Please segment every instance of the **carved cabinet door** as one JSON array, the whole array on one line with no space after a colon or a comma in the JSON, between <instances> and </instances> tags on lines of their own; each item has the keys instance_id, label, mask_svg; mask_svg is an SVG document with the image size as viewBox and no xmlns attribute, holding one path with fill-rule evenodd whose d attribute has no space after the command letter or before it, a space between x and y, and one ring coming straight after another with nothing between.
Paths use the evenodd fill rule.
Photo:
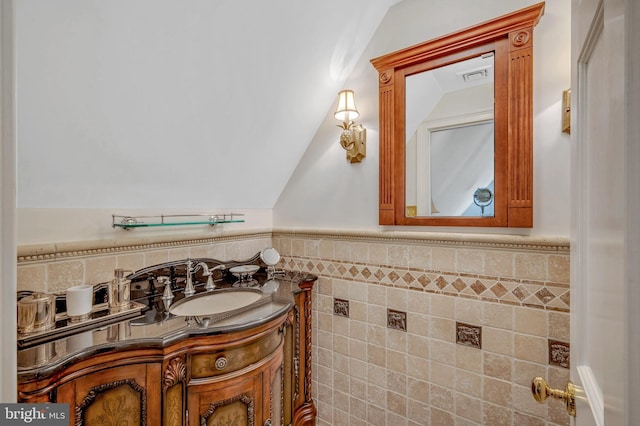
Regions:
<instances>
[{"instance_id":1,"label":"carved cabinet door","mask_svg":"<svg viewBox=\"0 0 640 426\"><path fill-rule=\"evenodd\" d=\"M227 375L204 379L192 380L189 384L187 391L188 425L193 426L205 425L210 426L260 426L271 423L270 416L274 409L272 402L272 394L275 400L281 401L282 383L281 379L283 354L281 348L266 359L261 361L241 374L234 373ZM279 416L282 410L279 404L276 410ZM274 384L278 389L271 389Z\"/></svg>"},{"instance_id":2,"label":"carved cabinet door","mask_svg":"<svg viewBox=\"0 0 640 426\"><path fill-rule=\"evenodd\" d=\"M147 425L152 426L160 424L161 401L160 396L160 363L156 364L138 364L108 368L97 372L87 374L58 387L55 398L56 402L66 402L70 404L71 418L70 424L79 426L106 425Z\"/></svg>"}]
</instances>

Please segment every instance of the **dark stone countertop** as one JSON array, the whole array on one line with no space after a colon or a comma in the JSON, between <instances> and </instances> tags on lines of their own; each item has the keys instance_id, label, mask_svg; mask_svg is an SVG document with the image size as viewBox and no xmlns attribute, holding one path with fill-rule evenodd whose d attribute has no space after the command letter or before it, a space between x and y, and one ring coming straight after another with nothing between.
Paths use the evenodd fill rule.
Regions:
<instances>
[{"instance_id":1,"label":"dark stone countertop","mask_svg":"<svg viewBox=\"0 0 640 426\"><path fill-rule=\"evenodd\" d=\"M72 363L100 353L141 348L161 348L189 337L221 334L244 330L261 325L289 311L293 305L294 295L302 289L298 288L301 283L315 281L318 277L308 274L287 271L285 275L275 277L278 288L275 292L263 294L262 298L247 310L226 318L217 319L213 317L208 321L203 321L199 318L168 315L165 311L160 292L135 300L147 306L139 316L86 330L45 343L18 350L18 381L31 380L50 375ZM255 276L261 289L267 278L261 270ZM232 281L226 280L215 284L220 289L232 287ZM196 285L197 294L204 292L204 284ZM173 303L183 298L183 294L177 293Z\"/></svg>"}]
</instances>

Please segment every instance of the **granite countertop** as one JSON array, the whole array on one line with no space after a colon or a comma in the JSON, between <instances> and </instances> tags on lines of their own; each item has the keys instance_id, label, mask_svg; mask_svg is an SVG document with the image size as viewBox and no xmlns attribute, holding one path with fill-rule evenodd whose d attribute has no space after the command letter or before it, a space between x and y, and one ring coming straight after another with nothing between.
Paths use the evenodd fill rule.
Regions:
<instances>
[{"instance_id":1,"label":"granite countertop","mask_svg":"<svg viewBox=\"0 0 640 426\"><path fill-rule=\"evenodd\" d=\"M189 337L222 334L248 329L265 323L289 311L293 304L295 294L300 291L298 284L316 279L314 275L292 272L288 272L283 276L275 277L278 287L275 292L263 294L262 298L249 309L227 318L209 321L205 321L192 317L172 316L157 307L161 294L147 299L148 307L138 316L106 325L98 325L91 329L85 330L38 345L18 350L18 381L47 376L73 362L86 358L99 353L138 348L160 348ZM267 278L261 274L256 274L256 279L262 287ZM219 288L229 288L231 283L216 283ZM203 284L195 287L199 293L203 291Z\"/></svg>"}]
</instances>

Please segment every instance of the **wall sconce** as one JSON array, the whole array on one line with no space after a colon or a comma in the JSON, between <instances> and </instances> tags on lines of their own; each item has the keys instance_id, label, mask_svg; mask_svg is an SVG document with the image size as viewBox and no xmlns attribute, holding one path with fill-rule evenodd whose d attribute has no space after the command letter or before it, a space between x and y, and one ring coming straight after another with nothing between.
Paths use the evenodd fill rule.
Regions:
<instances>
[{"instance_id":1,"label":"wall sconce","mask_svg":"<svg viewBox=\"0 0 640 426\"><path fill-rule=\"evenodd\" d=\"M340 138L340 145L347 151L346 156L347 160L351 163L359 163L366 157L366 131L361 124L357 124L352 120L360 116L355 105L354 92L351 90L344 90L339 92L338 97L338 104L335 113L335 118L343 122L337 126L343 129Z\"/></svg>"}]
</instances>

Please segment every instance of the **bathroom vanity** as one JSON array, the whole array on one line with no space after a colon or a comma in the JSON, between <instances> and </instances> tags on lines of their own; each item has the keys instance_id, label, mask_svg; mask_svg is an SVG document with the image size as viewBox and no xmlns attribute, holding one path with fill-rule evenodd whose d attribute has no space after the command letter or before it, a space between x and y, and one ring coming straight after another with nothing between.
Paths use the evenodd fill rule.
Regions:
<instances>
[{"instance_id":1,"label":"bathroom vanity","mask_svg":"<svg viewBox=\"0 0 640 426\"><path fill-rule=\"evenodd\" d=\"M258 302L232 314L205 317L173 316L159 301L163 292L152 289L145 298L136 300L147 306L137 316L68 335L18 350L18 402L38 403L53 402L70 404L70 425L117 424L142 425L292 425L315 424L316 409L311 398L311 295L316 276L287 272L270 281L260 273L256 274L257 289L269 286ZM233 286L233 276L216 281L217 292ZM197 293L204 292L203 286L196 285ZM132 295L138 288L132 283ZM181 296L176 292L176 303Z\"/></svg>"}]
</instances>

